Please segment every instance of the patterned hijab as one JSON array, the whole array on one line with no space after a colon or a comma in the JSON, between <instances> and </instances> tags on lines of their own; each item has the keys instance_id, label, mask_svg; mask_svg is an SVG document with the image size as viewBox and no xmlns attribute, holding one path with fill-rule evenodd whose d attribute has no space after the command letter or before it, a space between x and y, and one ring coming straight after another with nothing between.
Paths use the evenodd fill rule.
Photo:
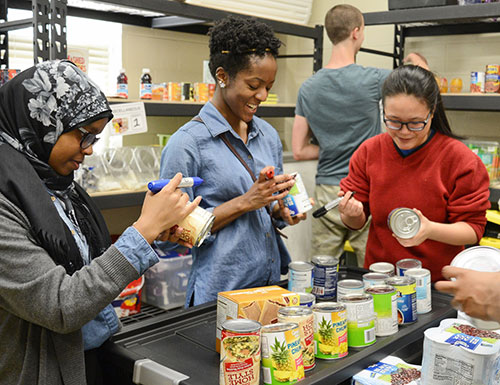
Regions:
<instances>
[{"instance_id":1,"label":"patterned hijab","mask_svg":"<svg viewBox=\"0 0 500 385\"><path fill-rule=\"evenodd\" d=\"M38 64L22 72L0 88L0 192L25 213L29 220L33 231L38 241L56 263L63 265L70 274L82 267L83 263L76 243L68 228L60 217L48 193L47 188L55 192L66 201L66 207L73 210L78 224L89 243L91 258L97 257L109 244L109 236L104 222L98 210L83 189L73 182L73 173L66 176L57 174L48 163L51 151L59 137L65 133L103 118L112 119L112 112L104 95L85 73L69 61L46 61Z\"/></svg>"}]
</instances>

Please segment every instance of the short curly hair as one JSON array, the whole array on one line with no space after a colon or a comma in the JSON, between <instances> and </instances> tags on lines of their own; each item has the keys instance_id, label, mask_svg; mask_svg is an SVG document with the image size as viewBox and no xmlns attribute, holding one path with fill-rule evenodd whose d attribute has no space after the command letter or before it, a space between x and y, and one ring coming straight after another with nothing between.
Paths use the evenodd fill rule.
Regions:
<instances>
[{"instance_id":1,"label":"short curly hair","mask_svg":"<svg viewBox=\"0 0 500 385\"><path fill-rule=\"evenodd\" d=\"M215 73L217 68L222 67L232 79L237 73L249 67L250 57L254 55L262 57L269 53L276 59L281 42L274 34L274 32L270 26L253 18L246 18L233 16L229 16L216 22L214 26L209 30L209 44L210 54L209 69L215 80Z\"/></svg>"}]
</instances>

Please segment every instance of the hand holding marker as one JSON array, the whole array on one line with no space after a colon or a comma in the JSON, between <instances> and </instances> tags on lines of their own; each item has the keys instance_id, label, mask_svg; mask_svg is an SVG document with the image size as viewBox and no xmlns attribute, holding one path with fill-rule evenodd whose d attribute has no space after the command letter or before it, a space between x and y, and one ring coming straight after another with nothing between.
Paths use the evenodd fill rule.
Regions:
<instances>
[{"instance_id":1,"label":"hand holding marker","mask_svg":"<svg viewBox=\"0 0 500 385\"><path fill-rule=\"evenodd\" d=\"M334 208L337 207L342 200L343 196L335 199L326 204L317 210L312 213L314 214L312 214L314 218L318 218L324 215L329 211ZM349 199L353 197L355 193L355 191L354 190L349 198Z\"/></svg>"},{"instance_id":2,"label":"hand holding marker","mask_svg":"<svg viewBox=\"0 0 500 385\"><path fill-rule=\"evenodd\" d=\"M203 179L196 177L186 177L181 180L178 186L178 188L190 187L194 187L198 186L203 183ZM159 179L161 180L152 181L148 183L148 189L152 192L156 194L157 193L170 182L170 179Z\"/></svg>"}]
</instances>

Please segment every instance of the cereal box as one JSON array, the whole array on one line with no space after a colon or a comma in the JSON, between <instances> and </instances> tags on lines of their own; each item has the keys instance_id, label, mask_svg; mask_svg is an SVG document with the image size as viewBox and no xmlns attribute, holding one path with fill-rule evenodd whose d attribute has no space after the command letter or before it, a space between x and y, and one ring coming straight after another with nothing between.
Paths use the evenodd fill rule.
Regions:
<instances>
[{"instance_id":1,"label":"cereal box","mask_svg":"<svg viewBox=\"0 0 500 385\"><path fill-rule=\"evenodd\" d=\"M300 306L300 296L296 294L278 286L268 286L264 287L252 288L223 292L218 293L217 305L216 340L216 351L220 352L221 327L223 322L228 319L244 318L258 321L262 325L266 325L278 322L277 314L279 308L286 306Z\"/></svg>"}]
</instances>

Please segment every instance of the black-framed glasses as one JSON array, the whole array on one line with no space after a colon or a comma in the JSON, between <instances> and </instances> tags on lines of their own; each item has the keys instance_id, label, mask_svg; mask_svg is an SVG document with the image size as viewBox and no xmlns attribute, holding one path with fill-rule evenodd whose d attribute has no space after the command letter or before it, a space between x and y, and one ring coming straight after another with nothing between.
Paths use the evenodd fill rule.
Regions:
<instances>
[{"instance_id":1,"label":"black-framed glasses","mask_svg":"<svg viewBox=\"0 0 500 385\"><path fill-rule=\"evenodd\" d=\"M93 145L100 139L96 135L89 132L83 128L82 127L78 127L78 129L83 135L80 142L80 146L83 150L88 148Z\"/></svg>"},{"instance_id":2,"label":"black-framed glasses","mask_svg":"<svg viewBox=\"0 0 500 385\"><path fill-rule=\"evenodd\" d=\"M430 111L427 117L424 121L401 122L401 121L387 119L385 116L385 110L383 120L386 126L390 129L394 130L398 130L402 129L403 125L406 125L407 129L411 131L420 131L424 129L428 122L431 116L431 112Z\"/></svg>"}]
</instances>

